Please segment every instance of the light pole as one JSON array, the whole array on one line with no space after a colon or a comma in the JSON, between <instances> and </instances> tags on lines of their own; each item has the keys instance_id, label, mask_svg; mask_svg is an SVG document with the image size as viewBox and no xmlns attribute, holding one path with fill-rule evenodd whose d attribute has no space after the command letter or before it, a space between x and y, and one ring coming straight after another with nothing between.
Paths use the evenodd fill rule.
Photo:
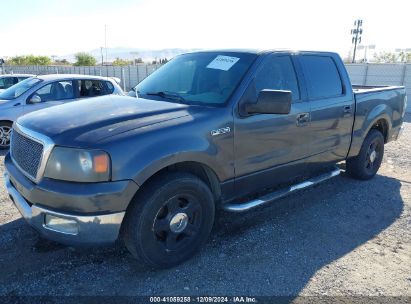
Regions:
<instances>
[{"instance_id":1,"label":"light pole","mask_svg":"<svg viewBox=\"0 0 411 304\"><path fill-rule=\"evenodd\" d=\"M108 62L107 53L107 26L105 23L105 50L106 62Z\"/></svg>"},{"instance_id":2,"label":"light pole","mask_svg":"<svg viewBox=\"0 0 411 304\"><path fill-rule=\"evenodd\" d=\"M364 60L363 58L364 63L368 62L367 57L367 50L374 50L376 46L374 45L359 45L358 48L358 50L360 50L364 49Z\"/></svg>"},{"instance_id":3,"label":"light pole","mask_svg":"<svg viewBox=\"0 0 411 304\"><path fill-rule=\"evenodd\" d=\"M355 63L355 60L357 45L361 43L361 37L363 32L362 27L363 20L359 19L356 19L354 23L354 29L351 30L352 40L352 44L354 44L354 48L353 55L352 63Z\"/></svg>"},{"instance_id":4,"label":"light pole","mask_svg":"<svg viewBox=\"0 0 411 304\"><path fill-rule=\"evenodd\" d=\"M133 64L136 65L137 65L137 59L139 54L140 53L136 51L133 51L129 53L133 56Z\"/></svg>"},{"instance_id":5,"label":"light pole","mask_svg":"<svg viewBox=\"0 0 411 304\"><path fill-rule=\"evenodd\" d=\"M104 47L101 47L101 66L105 65L104 64L103 48Z\"/></svg>"}]
</instances>

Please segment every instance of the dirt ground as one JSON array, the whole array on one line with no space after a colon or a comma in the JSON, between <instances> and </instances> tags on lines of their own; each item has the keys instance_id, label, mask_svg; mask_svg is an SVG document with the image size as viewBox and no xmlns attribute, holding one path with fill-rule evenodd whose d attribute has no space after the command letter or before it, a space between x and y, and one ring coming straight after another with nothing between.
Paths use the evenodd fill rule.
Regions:
<instances>
[{"instance_id":1,"label":"dirt ground","mask_svg":"<svg viewBox=\"0 0 411 304\"><path fill-rule=\"evenodd\" d=\"M377 176L370 181L362 182L350 179L344 174L315 187L300 192L278 201L270 206L244 214L220 214L208 243L199 254L182 265L168 270L154 271L140 266L121 245L101 248L73 249L40 238L24 221L8 197L1 179L0 202L0 295L147 295L213 295L296 296L300 295L331 296L411 296L411 115L407 115L404 132L400 140L387 145L383 164ZM4 152L0 158L2 177Z\"/></svg>"}]
</instances>

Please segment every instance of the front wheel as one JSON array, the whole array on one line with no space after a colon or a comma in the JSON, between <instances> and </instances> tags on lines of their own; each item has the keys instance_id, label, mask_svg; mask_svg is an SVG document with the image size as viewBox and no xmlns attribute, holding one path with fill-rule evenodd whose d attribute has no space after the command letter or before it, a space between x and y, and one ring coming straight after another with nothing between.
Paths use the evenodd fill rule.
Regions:
<instances>
[{"instance_id":1,"label":"front wheel","mask_svg":"<svg viewBox=\"0 0 411 304\"><path fill-rule=\"evenodd\" d=\"M346 165L347 173L351 176L357 179L363 180L367 180L374 177L381 165L384 153L384 138L381 132L377 130L372 129L366 137L361 148L359 155L355 157L351 158L346 161Z\"/></svg>"},{"instance_id":2,"label":"front wheel","mask_svg":"<svg viewBox=\"0 0 411 304\"><path fill-rule=\"evenodd\" d=\"M215 208L213 196L208 186L197 177L188 173L176 172L167 172L151 180L135 198L127 211L123 229L125 245L135 258L147 265L158 268L167 268L183 262L192 256L206 241L211 231L214 220Z\"/></svg>"},{"instance_id":3,"label":"front wheel","mask_svg":"<svg viewBox=\"0 0 411 304\"><path fill-rule=\"evenodd\" d=\"M0 123L0 149L8 149L10 145L10 140L12 128L12 124L11 122L3 121L1 122Z\"/></svg>"}]
</instances>

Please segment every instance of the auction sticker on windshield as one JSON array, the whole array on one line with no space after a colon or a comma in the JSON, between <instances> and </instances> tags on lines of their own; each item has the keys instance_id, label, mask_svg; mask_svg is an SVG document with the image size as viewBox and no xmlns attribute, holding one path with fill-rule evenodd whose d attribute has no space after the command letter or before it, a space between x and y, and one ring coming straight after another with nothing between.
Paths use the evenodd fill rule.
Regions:
<instances>
[{"instance_id":1,"label":"auction sticker on windshield","mask_svg":"<svg viewBox=\"0 0 411 304\"><path fill-rule=\"evenodd\" d=\"M219 55L216 58L207 65L207 68L223 70L223 71L227 71L241 58L227 56Z\"/></svg>"}]
</instances>

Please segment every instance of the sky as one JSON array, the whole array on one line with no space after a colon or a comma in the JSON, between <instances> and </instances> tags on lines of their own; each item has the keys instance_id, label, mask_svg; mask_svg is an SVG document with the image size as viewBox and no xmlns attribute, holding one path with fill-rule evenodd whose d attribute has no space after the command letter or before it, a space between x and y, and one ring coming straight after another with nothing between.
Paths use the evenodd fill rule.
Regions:
<instances>
[{"instance_id":1,"label":"sky","mask_svg":"<svg viewBox=\"0 0 411 304\"><path fill-rule=\"evenodd\" d=\"M389 51L399 48L411 48L411 38L409 20L411 4L403 0L378 1L358 0L335 1L331 0L285 0L280 1L258 0L79 0L63 1L59 0L0 0L0 57L29 54L62 56L82 51L87 52L105 45L105 24L107 29L107 48L124 47L148 49L183 48L193 49L243 48L271 49L276 48L335 51L346 58L352 46L350 33L354 20L359 18L363 19L363 45L374 44L378 51Z\"/></svg>"}]
</instances>

